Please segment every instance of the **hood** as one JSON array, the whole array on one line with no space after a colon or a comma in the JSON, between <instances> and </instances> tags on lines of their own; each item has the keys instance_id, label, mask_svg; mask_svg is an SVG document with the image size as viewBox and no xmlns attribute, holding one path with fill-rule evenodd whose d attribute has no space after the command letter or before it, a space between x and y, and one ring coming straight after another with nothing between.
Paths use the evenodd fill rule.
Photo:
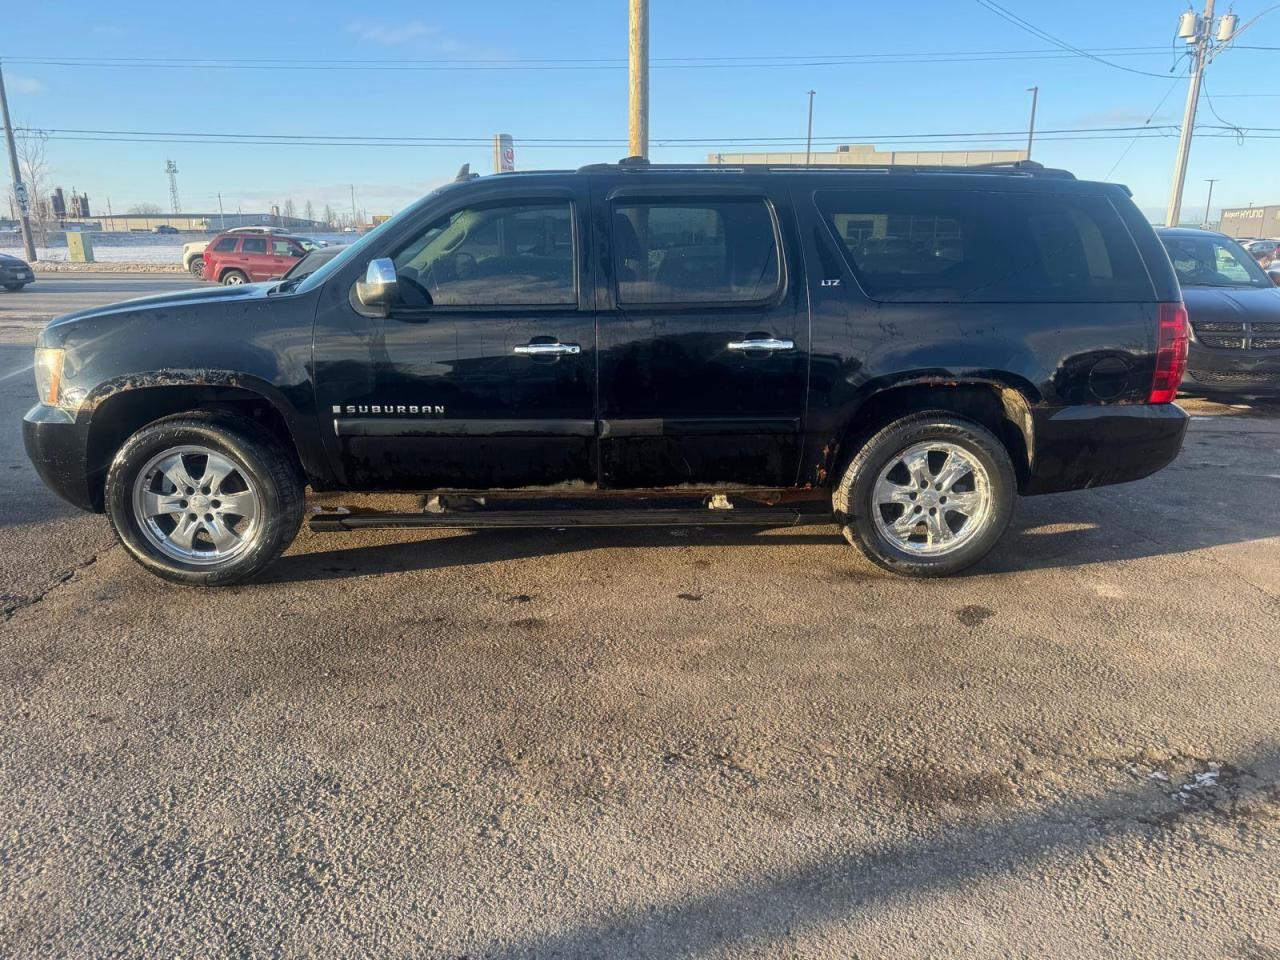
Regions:
<instances>
[{"instance_id":1,"label":"hood","mask_svg":"<svg viewBox=\"0 0 1280 960\"><path fill-rule=\"evenodd\" d=\"M261 283L231 286L211 285L188 291L153 295L117 302L105 306L85 309L59 316L47 325L46 330L53 330L84 319L99 318L120 314L134 315L148 313L154 314L176 309L187 309L209 304L222 304L229 305L236 300L246 305L267 299L267 293L278 281L270 281Z\"/></svg>"},{"instance_id":2,"label":"hood","mask_svg":"<svg viewBox=\"0 0 1280 960\"><path fill-rule=\"evenodd\" d=\"M0 263L7 265L14 266L20 265L24 267L28 265L26 261L14 256L5 254L0 254Z\"/></svg>"},{"instance_id":3,"label":"hood","mask_svg":"<svg viewBox=\"0 0 1280 960\"><path fill-rule=\"evenodd\" d=\"M1225 322L1280 322L1280 287L1263 288L1183 286L1182 293L1191 323L1212 321Z\"/></svg>"}]
</instances>

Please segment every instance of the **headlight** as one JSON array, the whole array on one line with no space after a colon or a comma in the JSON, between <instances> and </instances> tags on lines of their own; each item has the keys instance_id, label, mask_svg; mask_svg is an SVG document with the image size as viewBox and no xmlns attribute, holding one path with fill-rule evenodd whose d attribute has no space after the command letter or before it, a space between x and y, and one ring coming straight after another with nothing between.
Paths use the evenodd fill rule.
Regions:
<instances>
[{"instance_id":1,"label":"headlight","mask_svg":"<svg viewBox=\"0 0 1280 960\"><path fill-rule=\"evenodd\" d=\"M40 402L49 405L58 405L64 356L64 350L57 348L37 348L35 352L34 368L37 391Z\"/></svg>"}]
</instances>

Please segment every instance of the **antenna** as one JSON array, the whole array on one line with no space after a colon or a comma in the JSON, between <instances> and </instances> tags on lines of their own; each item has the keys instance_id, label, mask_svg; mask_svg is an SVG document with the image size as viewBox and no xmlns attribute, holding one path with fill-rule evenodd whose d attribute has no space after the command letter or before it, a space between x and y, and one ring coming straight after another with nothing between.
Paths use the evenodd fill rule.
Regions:
<instances>
[{"instance_id":1,"label":"antenna","mask_svg":"<svg viewBox=\"0 0 1280 960\"><path fill-rule=\"evenodd\" d=\"M169 180L169 187L171 211L175 215L180 212L180 203L177 185L177 179L178 169L176 163L170 159L166 161L165 170Z\"/></svg>"}]
</instances>

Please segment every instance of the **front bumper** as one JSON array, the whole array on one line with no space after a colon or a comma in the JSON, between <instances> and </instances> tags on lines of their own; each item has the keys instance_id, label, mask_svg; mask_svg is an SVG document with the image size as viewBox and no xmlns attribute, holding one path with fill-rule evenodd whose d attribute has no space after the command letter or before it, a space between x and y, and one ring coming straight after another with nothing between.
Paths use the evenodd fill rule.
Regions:
<instances>
[{"instance_id":1,"label":"front bumper","mask_svg":"<svg viewBox=\"0 0 1280 960\"><path fill-rule=\"evenodd\" d=\"M25 415L23 422L23 435L26 452L42 481L60 497L75 506L88 511L102 512L102 470L89 467L87 426L79 422L75 415L59 407L38 404Z\"/></svg>"},{"instance_id":2,"label":"front bumper","mask_svg":"<svg viewBox=\"0 0 1280 960\"><path fill-rule=\"evenodd\" d=\"M1033 411L1033 447L1028 477L1022 492L1029 495L1081 489L1142 479L1166 466L1179 454L1189 421L1187 414L1175 404L1146 405L1117 405L1107 406L1073 406Z\"/></svg>"},{"instance_id":3,"label":"front bumper","mask_svg":"<svg viewBox=\"0 0 1280 960\"><path fill-rule=\"evenodd\" d=\"M1191 343L1188 356L1188 367L1183 383L1184 392L1229 392L1280 391L1280 350L1213 350Z\"/></svg>"}]
</instances>

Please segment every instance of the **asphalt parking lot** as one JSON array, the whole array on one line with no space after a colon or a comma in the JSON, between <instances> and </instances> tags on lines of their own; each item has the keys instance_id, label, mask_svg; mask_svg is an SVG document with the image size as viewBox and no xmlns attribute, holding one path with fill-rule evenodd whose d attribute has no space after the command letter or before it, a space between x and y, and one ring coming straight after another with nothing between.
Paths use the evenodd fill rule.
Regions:
<instances>
[{"instance_id":1,"label":"asphalt parking lot","mask_svg":"<svg viewBox=\"0 0 1280 960\"><path fill-rule=\"evenodd\" d=\"M824 525L751 533L723 529L305 533L258 583L209 593L171 587L147 575L116 547L103 518L76 513L42 488L22 452L19 419L33 401L29 351L42 312L14 302L33 290L0 299L0 956L685 957L1280 957L1280 401L1185 402L1195 417L1181 458L1142 483L1022 501L1006 541L969 576L934 583L884 576ZM41 311L129 295L90 281L49 297ZM132 279L130 293L184 281Z\"/></svg>"}]
</instances>

